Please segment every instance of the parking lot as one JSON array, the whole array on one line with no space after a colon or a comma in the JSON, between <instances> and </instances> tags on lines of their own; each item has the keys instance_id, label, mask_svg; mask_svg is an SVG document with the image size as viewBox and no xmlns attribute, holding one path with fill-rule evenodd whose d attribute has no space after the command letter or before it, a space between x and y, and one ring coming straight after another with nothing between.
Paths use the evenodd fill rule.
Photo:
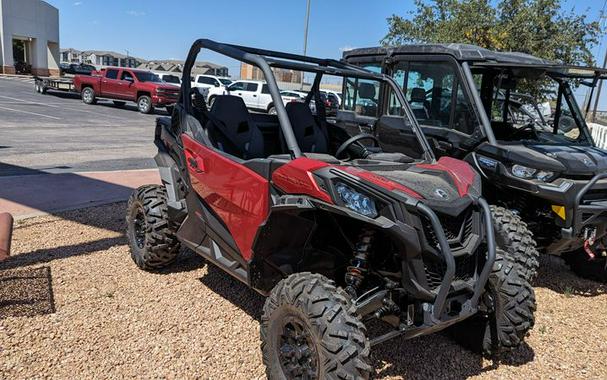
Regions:
<instances>
[{"instance_id":1,"label":"parking lot","mask_svg":"<svg viewBox=\"0 0 607 380\"><path fill-rule=\"evenodd\" d=\"M155 153L153 142L154 122L155 118L166 114L164 110L157 111L155 115L143 115L136 111L134 104L128 104L122 108L114 106L111 101L101 101L96 105L89 106L82 103L77 94L53 92L43 95L35 92L32 78L0 78L0 118L2 125L0 132L0 176L31 174L42 172L52 173L136 169L150 168L154 166L152 158Z\"/></svg>"}]
</instances>

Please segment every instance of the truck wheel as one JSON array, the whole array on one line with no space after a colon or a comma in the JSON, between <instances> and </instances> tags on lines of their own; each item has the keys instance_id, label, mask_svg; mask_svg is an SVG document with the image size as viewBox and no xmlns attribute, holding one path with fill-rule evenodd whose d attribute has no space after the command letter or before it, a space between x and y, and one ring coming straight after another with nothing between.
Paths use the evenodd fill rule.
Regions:
<instances>
[{"instance_id":1,"label":"truck wheel","mask_svg":"<svg viewBox=\"0 0 607 380\"><path fill-rule=\"evenodd\" d=\"M268 379L368 379L371 367L368 363L370 345L366 335L366 328L353 312L343 290L335 287L334 282L319 274L305 273L296 273L279 282L271 292L264 305L260 328L262 353Z\"/></svg>"},{"instance_id":2,"label":"truck wheel","mask_svg":"<svg viewBox=\"0 0 607 380\"><path fill-rule=\"evenodd\" d=\"M127 236L133 261L142 269L147 270L159 269L171 263L179 253L179 243L175 235L176 229L168 216L167 197L165 188L158 185L144 185L135 190L130 197L127 206Z\"/></svg>"},{"instance_id":3,"label":"truck wheel","mask_svg":"<svg viewBox=\"0 0 607 380\"><path fill-rule=\"evenodd\" d=\"M604 283L607 283L607 257L596 257L595 259L591 260L583 249L580 249L575 251L563 254L562 256L565 261L570 267L573 272L580 277Z\"/></svg>"},{"instance_id":4,"label":"truck wheel","mask_svg":"<svg viewBox=\"0 0 607 380\"><path fill-rule=\"evenodd\" d=\"M274 106L270 106L272 107L269 107L268 112L269 115L276 115L277 113L276 108Z\"/></svg>"},{"instance_id":5,"label":"truck wheel","mask_svg":"<svg viewBox=\"0 0 607 380\"><path fill-rule=\"evenodd\" d=\"M477 314L449 328L448 332L455 341L471 351L485 355L489 357L515 348L521 344L529 331L535 325L534 314L536 307L536 303L534 291L528 281L521 277L518 263L510 261L505 255L505 253L498 250L496 261L491 275L487 283L485 292L481 299L479 306L485 309ZM492 338L496 332L495 343Z\"/></svg>"},{"instance_id":6,"label":"truck wheel","mask_svg":"<svg viewBox=\"0 0 607 380\"><path fill-rule=\"evenodd\" d=\"M522 277L531 282L536 278L539 265L539 252L536 247L536 243L531 232L524 221L520 217L504 207L491 206L492 216L495 231L496 243L499 249L503 250L507 258L519 264L518 268L520 268Z\"/></svg>"},{"instance_id":7,"label":"truck wheel","mask_svg":"<svg viewBox=\"0 0 607 380\"><path fill-rule=\"evenodd\" d=\"M118 101L115 100L114 99L113 104L118 107L122 107L127 103L123 101Z\"/></svg>"},{"instance_id":8,"label":"truck wheel","mask_svg":"<svg viewBox=\"0 0 607 380\"><path fill-rule=\"evenodd\" d=\"M137 103L138 109L141 113L146 114L153 112L154 108L152 104L152 101L150 96L146 95L141 95L138 99Z\"/></svg>"},{"instance_id":9,"label":"truck wheel","mask_svg":"<svg viewBox=\"0 0 607 380\"><path fill-rule=\"evenodd\" d=\"M87 87L82 90L81 95L82 101L86 104L94 104L96 103L96 99L94 90L90 87Z\"/></svg>"}]
</instances>

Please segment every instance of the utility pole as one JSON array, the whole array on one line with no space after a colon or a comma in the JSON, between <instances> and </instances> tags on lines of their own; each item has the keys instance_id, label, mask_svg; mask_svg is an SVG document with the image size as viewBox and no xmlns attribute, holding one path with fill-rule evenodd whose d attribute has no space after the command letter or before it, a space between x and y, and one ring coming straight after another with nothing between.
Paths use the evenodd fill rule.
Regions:
<instances>
[{"instance_id":1,"label":"utility pole","mask_svg":"<svg viewBox=\"0 0 607 380\"><path fill-rule=\"evenodd\" d=\"M310 12L311 0L307 0L307 6L305 20L304 36L304 40L303 55L306 56L307 54L307 48L308 34L309 22ZM301 72L301 88L299 89L303 90L304 80L304 72Z\"/></svg>"},{"instance_id":2,"label":"utility pole","mask_svg":"<svg viewBox=\"0 0 607 380\"><path fill-rule=\"evenodd\" d=\"M127 49L125 49L126 55L126 61L125 66L128 66L129 50Z\"/></svg>"},{"instance_id":3,"label":"utility pole","mask_svg":"<svg viewBox=\"0 0 607 380\"><path fill-rule=\"evenodd\" d=\"M593 112L592 117L592 122L596 122L596 115L600 97L602 88L603 80L599 78L599 82L596 97L595 99ZM605 69L607 66L607 50L606 50L602 68Z\"/></svg>"}]
</instances>

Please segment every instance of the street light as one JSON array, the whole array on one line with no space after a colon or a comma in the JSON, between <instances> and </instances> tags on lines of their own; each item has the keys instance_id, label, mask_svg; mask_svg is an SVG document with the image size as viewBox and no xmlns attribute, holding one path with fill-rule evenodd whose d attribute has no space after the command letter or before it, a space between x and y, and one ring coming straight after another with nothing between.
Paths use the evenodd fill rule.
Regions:
<instances>
[{"instance_id":1,"label":"street light","mask_svg":"<svg viewBox=\"0 0 607 380\"><path fill-rule=\"evenodd\" d=\"M311 0L307 0L307 6L305 20L304 36L304 40L303 55L306 56L307 54L307 46L308 34L309 20L310 12ZM301 75L301 85L300 89L303 90L304 80L304 73L302 70Z\"/></svg>"}]
</instances>

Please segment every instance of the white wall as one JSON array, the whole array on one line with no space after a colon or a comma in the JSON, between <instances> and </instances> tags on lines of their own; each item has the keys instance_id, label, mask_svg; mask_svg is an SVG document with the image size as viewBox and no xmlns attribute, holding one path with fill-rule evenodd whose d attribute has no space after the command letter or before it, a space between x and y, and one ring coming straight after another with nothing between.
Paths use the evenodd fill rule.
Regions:
<instances>
[{"instance_id":1,"label":"white wall","mask_svg":"<svg viewBox=\"0 0 607 380\"><path fill-rule=\"evenodd\" d=\"M33 68L48 68L48 42L56 43L59 47L59 15L57 9L42 1L38 0L0 0L1 16L1 35L4 53L3 57L4 65L11 67L14 63L12 55L12 39L15 37L28 38L32 38L32 46L31 63Z\"/></svg>"}]
</instances>

